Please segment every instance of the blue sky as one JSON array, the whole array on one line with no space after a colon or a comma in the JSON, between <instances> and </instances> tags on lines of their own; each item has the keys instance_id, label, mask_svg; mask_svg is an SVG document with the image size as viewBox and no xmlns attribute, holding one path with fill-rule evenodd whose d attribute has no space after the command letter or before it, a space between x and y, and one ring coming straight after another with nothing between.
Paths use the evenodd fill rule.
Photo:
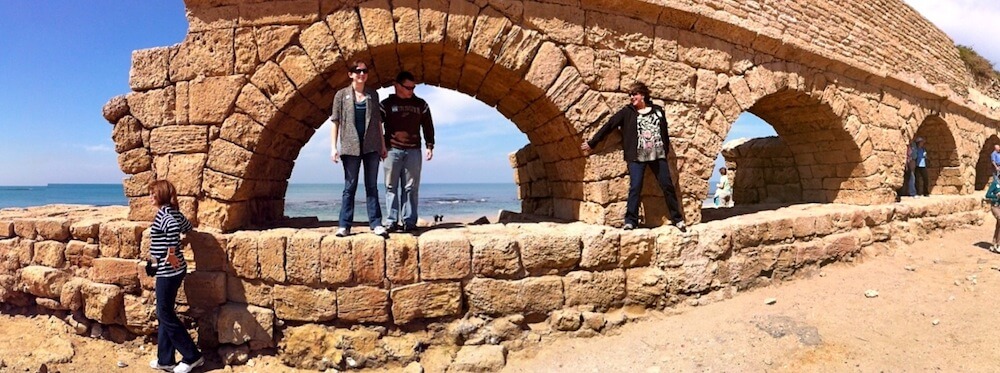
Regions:
<instances>
[{"instance_id":1,"label":"blue sky","mask_svg":"<svg viewBox=\"0 0 1000 373\"><path fill-rule=\"evenodd\" d=\"M0 1L0 80L0 185L42 185L50 183L119 183L122 177L110 136L112 127L101 116L101 107L111 97L129 92L128 76L132 50L175 44L183 40L187 27L182 0L128 1L95 0L91 1L52 0L38 2ZM416 93L429 101L437 124L437 148L434 160L424 164L423 182L512 182L512 172L507 162L507 154L526 144L526 137L495 110L464 94L422 85ZM958 0L946 2L931 0L906 0L909 4L929 18L959 43L970 45L992 61L1000 61L1000 44L991 40L1000 30L994 21L1000 17L1000 4L985 0ZM329 161L329 128L326 124L304 148L297 161L291 182L342 182L342 169ZM774 133L770 126L757 120L741 119L734 126L729 138L759 136Z\"/></svg>"}]
</instances>

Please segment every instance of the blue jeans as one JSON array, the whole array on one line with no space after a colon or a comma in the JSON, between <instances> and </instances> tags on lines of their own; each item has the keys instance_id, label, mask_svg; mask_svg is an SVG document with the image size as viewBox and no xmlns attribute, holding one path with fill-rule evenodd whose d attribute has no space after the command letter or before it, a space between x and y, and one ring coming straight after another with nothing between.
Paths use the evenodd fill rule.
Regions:
<instances>
[{"instance_id":1,"label":"blue jeans","mask_svg":"<svg viewBox=\"0 0 1000 373\"><path fill-rule=\"evenodd\" d=\"M649 167L653 172L663 193L670 215L671 222L675 224L683 220L680 211L676 196L675 188L671 176L669 166L665 159L657 159L657 160L645 162L639 162L629 161L628 166L630 181L626 209L625 224L631 224L637 227L639 218L638 213L645 168Z\"/></svg>"},{"instance_id":2,"label":"blue jeans","mask_svg":"<svg viewBox=\"0 0 1000 373\"><path fill-rule=\"evenodd\" d=\"M906 171L907 175L906 179L906 185L908 196L916 196L916 180L915 176L914 169L911 168Z\"/></svg>"},{"instance_id":3,"label":"blue jeans","mask_svg":"<svg viewBox=\"0 0 1000 373\"><path fill-rule=\"evenodd\" d=\"M370 228L374 229L377 226L381 225L382 214L379 199L377 184L377 174L380 157L378 152L372 152L359 156L342 155L341 159L344 167L345 185L342 196L342 203L339 218L339 228L350 228L354 217L355 196L358 186L360 167L364 164L364 179L367 210Z\"/></svg>"},{"instance_id":4,"label":"blue jeans","mask_svg":"<svg viewBox=\"0 0 1000 373\"><path fill-rule=\"evenodd\" d=\"M156 312L158 321L157 350L157 363L163 366L176 365L175 351L180 353L184 362L192 363L202 357L202 353L197 348L187 330L176 315L175 304L178 291L186 274L181 274L170 277L155 277Z\"/></svg>"},{"instance_id":5,"label":"blue jeans","mask_svg":"<svg viewBox=\"0 0 1000 373\"><path fill-rule=\"evenodd\" d=\"M412 227L416 225L418 214L418 194L422 161L421 148L405 149L392 148L388 152L385 164L386 199L389 206L386 221L388 226L395 225L398 221L402 221L403 225Z\"/></svg>"}]
</instances>

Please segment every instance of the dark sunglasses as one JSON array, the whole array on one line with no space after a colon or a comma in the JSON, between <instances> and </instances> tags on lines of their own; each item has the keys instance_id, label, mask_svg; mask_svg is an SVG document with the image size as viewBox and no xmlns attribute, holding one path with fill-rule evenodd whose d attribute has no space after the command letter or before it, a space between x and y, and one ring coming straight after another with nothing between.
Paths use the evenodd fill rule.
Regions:
<instances>
[{"instance_id":1,"label":"dark sunglasses","mask_svg":"<svg viewBox=\"0 0 1000 373\"><path fill-rule=\"evenodd\" d=\"M366 68L353 68L350 70L352 73L359 74L367 74L369 70Z\"/></svg>"},{"instance_id":2,"label":"dark sunglasses","mask_svg":"<svg viewBox=\"0 0 1000 373\"><path fill-rule=\"evenodd\" d=\"M409 86L400 84L401 87L409 91L413 91L415 89L415 85L413 86Z\"/></svg>"}]
</instances>

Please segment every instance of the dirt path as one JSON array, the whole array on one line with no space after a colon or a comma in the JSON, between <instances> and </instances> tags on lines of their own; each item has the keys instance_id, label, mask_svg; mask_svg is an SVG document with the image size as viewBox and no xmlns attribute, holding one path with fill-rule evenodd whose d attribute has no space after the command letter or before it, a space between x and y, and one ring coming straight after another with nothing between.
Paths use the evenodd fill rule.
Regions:
<instances>
[{"instance_id":1,"label":"dirt path","mask_svg":"<svg viewBox=\"0 0 1000 373\"><path fill-rule=\"evenodd\" d=\"M732 299L700 307L685 307L665 313L650 312L643 320L631 322L610 335L584 339L557 337L532 350L510 353L506 372L661 372L684 371L794 372L917 371L974 372L1000 370L1000 313L997 309L1000 289L1000 256L975 245L992 235L993 219L987 219L986 225L952 232L855 264L839 264L823 268L823 275L740 294ZM36 372L43 361L69 361L48 364L49 372L146 372L156 346L132 342L121 345L72 335L63 322L52 318L0 315L0 372ZM253 365L227 369L216 363L209 371L264 372L288 371L273 357L256 357ZM879 297L866 299L864 292L877 289ZM777 298L774 305L764 305L765 298ZM118 360L128 365L122 369L116 366Z\"/></svg>"},{"instance_id":2,"label":"dirt path","mask_svg":"<svg viewBox=\"0 0 1000 373\"><path fill-rule=\"evenodd\" d=\"M826 267L820 276L740 294L732 299L700 307L679 310L673 315L651 313L646 320L625 325L618 335L584 339L561 339L535 350L511 353L505 372L669 372L676 371L769 372L864 372L897 371L996 372L1000 367L1000 270L1000 256L985 250L983 244L975 245L992 236L993 220L989 218L984 226L954 231L854 265L839 264ZM877 298L865 298L868 289L879 291ZM777 298L775 305L765 305L766 298Z\"/></svg>"}]
</instances>

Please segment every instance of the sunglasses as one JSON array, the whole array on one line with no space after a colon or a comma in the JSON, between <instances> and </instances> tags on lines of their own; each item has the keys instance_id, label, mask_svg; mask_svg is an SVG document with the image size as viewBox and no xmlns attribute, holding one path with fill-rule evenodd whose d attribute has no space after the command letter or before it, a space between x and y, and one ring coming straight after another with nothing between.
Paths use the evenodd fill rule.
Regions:
<instances>
[{"instance_id":1,"label":"sunglasses","mask_svg":"<svg viewBox=\"0 0 1000 373\"><path fill-rule=\"evenodd\" d=\"M401 87L409 91L413 91L415 89L415 85L413 86L409 86L400 84Z\"/></svg>"},{"instance_id":2,"label":"sunglasses","mask_svg":"<svg viewBox=\"0 0 1000 373\"><path fill-rule=\"evenodd\" d=\"M359 74L367 74L369 70L366 68L354 68L350 70L352 73Z\"/></svg>"}]
</instances>

